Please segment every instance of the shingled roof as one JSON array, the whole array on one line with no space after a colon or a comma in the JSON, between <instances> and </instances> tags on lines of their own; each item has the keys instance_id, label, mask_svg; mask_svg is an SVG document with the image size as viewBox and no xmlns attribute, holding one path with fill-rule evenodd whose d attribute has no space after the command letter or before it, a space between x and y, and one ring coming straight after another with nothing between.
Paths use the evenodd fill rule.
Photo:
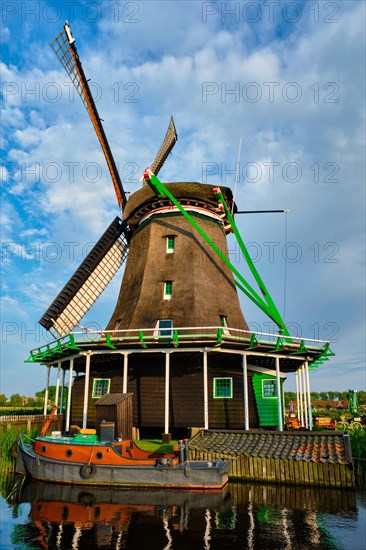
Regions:
<instances>
[{"instance_id":1,"label":"shingled roof","mask_svg":"<svg viewBox=\"0 0 366 550\"><path fill-rule=\"evenodd\" d=\"M237 432L202 430L193 437L189 443L190 450L201 451L215 453L221 453L227 457L237 458L241 456L265 458L286 459L284 460L337 464L352 464L352 454L348 435L340 432L325 433L305 432L265 432L256 430Z\"/></svg>"}]
</instances>

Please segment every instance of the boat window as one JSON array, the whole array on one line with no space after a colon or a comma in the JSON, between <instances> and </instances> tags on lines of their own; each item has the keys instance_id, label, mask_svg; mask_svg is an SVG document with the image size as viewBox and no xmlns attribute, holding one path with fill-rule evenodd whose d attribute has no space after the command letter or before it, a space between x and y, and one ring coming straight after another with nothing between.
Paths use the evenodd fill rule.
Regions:
<instances>
[{"instance_id":1,"label":"boat window","mask_svg":"<svg viewBox=\"0 0 366 550\"><path fill-rule=\"evenodd\" d=\"M96 458L98 459L102 459L103 455L103 453L101 452L97 452L96 454Z\"/></svg>"},{"instance_id":2,"label":"boat window","mask_svg":"<svg viewBox=\"0 0 366 550\"><path fill-rule=\"evenodd\" d=\"M42 452L46 452L46 446L43 445L41 448Z\"/></svg>"},{"instance_id":3,"label":"boat window","mask_svg":"<svg viewBox=\"0 0 366 550\"><path fill-rule=\"evenodd\" d=\"M72 455L73 454L71 449L67 449L65 452L66 457L71 457Z\"/></svg>"},{"instance_id":4,"label":"boat window","mask_svg":"<svg viewBox=\"0 0 366 550\"><path fill-rule=\"evenodd\" d=\"M232 378L214 378L214 398L232 398L233 396L233 386L232 382L233 382Z\"/></svg>"}]
</instances>

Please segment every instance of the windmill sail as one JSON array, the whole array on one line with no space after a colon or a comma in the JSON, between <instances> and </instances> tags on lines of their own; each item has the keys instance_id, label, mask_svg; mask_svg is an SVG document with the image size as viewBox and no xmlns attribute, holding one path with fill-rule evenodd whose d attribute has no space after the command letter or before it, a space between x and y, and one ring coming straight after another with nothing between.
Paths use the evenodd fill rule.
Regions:
<instances>
[{"instance_id":1,"label":"windmill sail","mask_svg":"<svg viewBox=\"0 0 366 550\"><path fill-rule=\"evenodd\" d=\"M127 224L117 217L112 223L38 322L48 330L54 329L60 336L64 336L76 326L102 293L127 257L132 230ZM75 40L72 36L70 28L67 21L63 30L50 45L53 49L77 90L88 112L105 156L120 207L123 209L128 201L94 101L75 46ZM158 173L172 149L178 138L173 119L171 116L167 132L158 153L150 167L154 174Z\"/></svg>"},{"instance_id":2,"label":"windmill sail","mask_svg":"<svg viewBox=\"0 0 366 550\"><path fill-rule=\"evenodd\" d=\"M53 329L61 336L68 334L80 321L105 289L127 257L128 249L128 243L126 238L127 224L118 217L116 217L73 275L38 322L48 330Z\"/></svg>"},{"instance_id":3,"label":"windmill sail","mask_svg":"<svg viewBox=\"0 0 366 550\"><path fill-rule=\"evenodd\" d=\"M81 98L88 112L100 143L109 169L116 194L119 206L123 209L127 201L126 195L106 136L92 95L75 46L75 40L72 36L70 28L67 21L63 30L55 39L51 44L51 46L65 69Z\"/></svg>"},{"instance_id":4,"label":"windmill sail","mask_svg":"<svg viewBox=\"0 0 366 550\"><path fill-rule=\"evenodd\" d=\"M151 164L149 168L153 174L157 175L165 162L165 161L175 144L178 138L174 122L173 117L171 117L167 131L165 137L161 146L154 160Z\"/></svg>"}]
</instances>

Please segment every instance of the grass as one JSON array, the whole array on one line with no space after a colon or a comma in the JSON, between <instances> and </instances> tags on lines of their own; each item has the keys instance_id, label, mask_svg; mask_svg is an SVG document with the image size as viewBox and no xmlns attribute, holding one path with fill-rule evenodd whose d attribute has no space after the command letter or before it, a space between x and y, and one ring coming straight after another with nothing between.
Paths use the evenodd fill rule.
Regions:
<instances>
[{"instance_id":1,"label":"grass","mask_svg":"<svg viewBox=\"0 0 366 550\"><path fill-rule=\"evenodd\" d=\"M17 442L19 435L19 431L16 427L12 427L5 430L0 430L0 472L14 472L15 460L10 455L10 451L12 446L14 442ZM22 435L24 434L29 436L33 438L37 435L37 430L33 429L30 432L26 430L22 430Z\"/></svg>"},{"instance_id":2,"label":"grass","mask_svg":"<svg viewBox=\"0 0 366 550\"><path fill-rule=\"evenodd\" d=\"M146 439L144 440L135 440L134 442L139 449L149 452L156 453L174 454L173 446L177 444L177 440L173 440L168 444L162 444L162 441L157 439Z\"/></svg>"}]
</instances>

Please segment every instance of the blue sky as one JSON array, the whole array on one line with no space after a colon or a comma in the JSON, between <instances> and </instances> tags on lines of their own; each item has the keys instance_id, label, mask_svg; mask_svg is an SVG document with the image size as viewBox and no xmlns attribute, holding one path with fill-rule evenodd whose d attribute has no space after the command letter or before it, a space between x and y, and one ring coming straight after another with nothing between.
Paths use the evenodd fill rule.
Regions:
<instances>
[{"instance_id":1,"label":"blue sky","mask_svg":"<svg viewBox=\"0 0 366 550\"><path fill-rule=\"evenodd\" d=\"M50 338L36 322L89 250L118 212L113 189L100 147L83 106L49 45L68 19L117 163L127 192L138 190L140 174L153 158L173 114L180 139L160 175L163 181L196 181L233 186L233 173L240 135L243 141L236 201L241 210L288 209L286 242L284 214L238 216L239 229L256 261L256 265L285 319L302 336L330 340L337 357L311 374L312 390L365 389L365 266L365 167L364 163L365 113L365 2L171 2L65 1L58 3L46 0L34 2L3 1L2 6L1 220L2 224L1 305L2 342L1 393L31 395L45 386L45 367L23 363L30 350ZM83 321L104 327L113 311L122 273L118 275ZM273 332L274 326L244 297L240 298L244 314L252 329ZM231 236L228 243L234 261L245 274L246 270ZM295 388L290 375L286 389Z\"/></svg>"}]
</instances>

